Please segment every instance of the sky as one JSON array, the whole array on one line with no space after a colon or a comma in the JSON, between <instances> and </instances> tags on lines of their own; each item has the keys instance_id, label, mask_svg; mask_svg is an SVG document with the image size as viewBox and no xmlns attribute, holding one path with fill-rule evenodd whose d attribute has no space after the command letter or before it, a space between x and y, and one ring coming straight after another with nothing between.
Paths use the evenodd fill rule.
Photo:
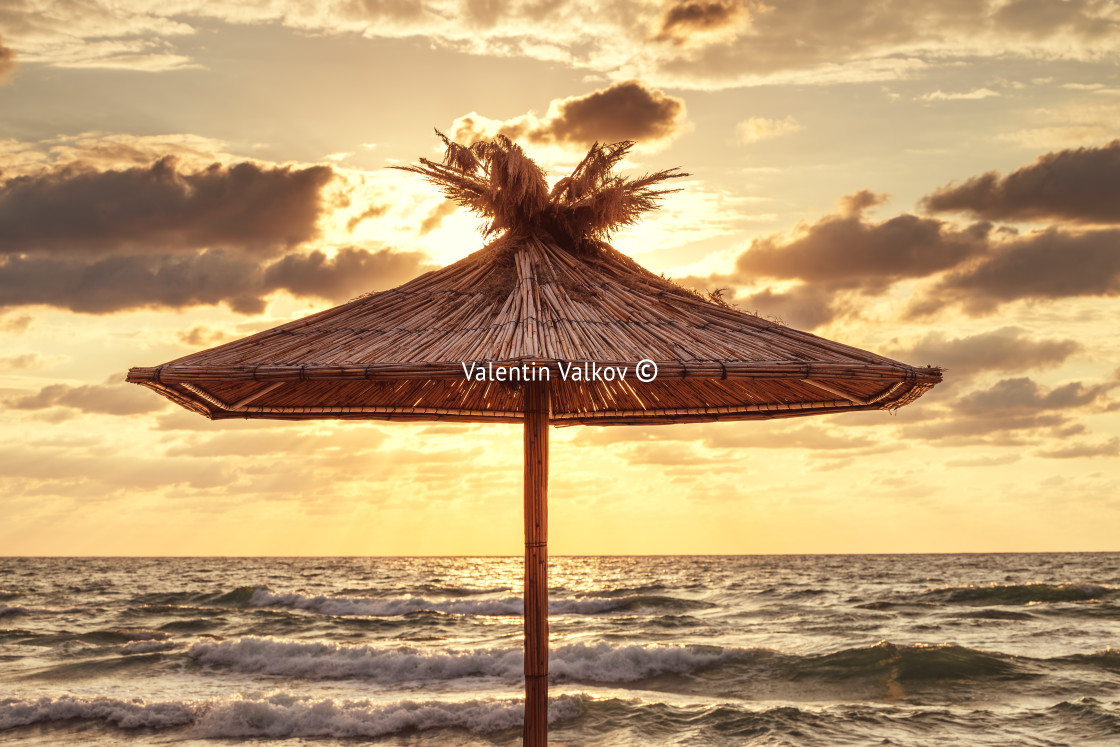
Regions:
<instances>
[{"instance_id":1,"label":"sky","mask_svg":"<svg viewBox=\"0 0 1120 747\"><path fill-rule=\"evenodd\" d=\"M521 145L555 180L570 171L593 142L637 141L622 172L634 175L677 166L690 174L657 212L611 242L647 268L770 319L907 362L945 368L944 382L903 410L752 422L551 430L550 549L553 554L667 554L1120 551L1120 25L1120 6L1104 0L922 1L566 0L259 0L229 4L199 0L7 0L0 13L0 555L518 555L522 549L521 426L331 422L209 421L123 380L128 367L155 365L405 281L483 247L479 221L413 174L386 168L442 154L435 128L464 143L502 133Z\"/></svg>"}]
</instances>

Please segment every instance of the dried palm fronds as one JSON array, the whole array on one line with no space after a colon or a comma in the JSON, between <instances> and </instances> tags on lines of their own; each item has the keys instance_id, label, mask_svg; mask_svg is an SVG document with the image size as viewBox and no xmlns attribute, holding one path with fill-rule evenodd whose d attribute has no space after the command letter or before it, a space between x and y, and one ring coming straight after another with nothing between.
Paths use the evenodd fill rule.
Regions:
<instances>
[{"instance_id":1,"label":"dried palm fronds","mask_svg":"<svg viewBox=\"0 0 1120 747\"><path fill-rule=\"evenodd\" d=\"M551 240L568 251L583 253L609 238L613 231L636 223L643 214L657 208L663 195L680 190L659 188L664 181L689 176L673 168L631 179L614 174L614 170L636 144L632 141L604 144L595 143L570 175L561 179L550 191L541 168L525 154L520 146L501 135L465 147L436 131L446 147L442 164L421 157L419 166L402 166L393 168L420 174L441 189L445 195L489 221L483 230L484 237L504 231Z\"/></svg>"}]
</instances>

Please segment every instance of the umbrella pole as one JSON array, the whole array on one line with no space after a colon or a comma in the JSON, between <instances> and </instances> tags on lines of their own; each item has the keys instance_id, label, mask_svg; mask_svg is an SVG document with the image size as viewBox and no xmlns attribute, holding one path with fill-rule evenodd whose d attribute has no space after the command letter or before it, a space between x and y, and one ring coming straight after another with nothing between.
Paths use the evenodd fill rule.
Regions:
<instances>
[{"instance_id":1,"label":"umbrella pole","mask_svg":"<svg viewBox=\"0 0 1120 747\"><path fill-rule=\"evenodd\" d=\"M526 694L523 744L527 747L544 747L547 743L548 715L548 630L547 533L548 428L550 411L549 386L547 382L526 382L525 390L524 453L525 585L524 599L525 646L524 663L526 682Z\"/></svg>"}]
</instances>

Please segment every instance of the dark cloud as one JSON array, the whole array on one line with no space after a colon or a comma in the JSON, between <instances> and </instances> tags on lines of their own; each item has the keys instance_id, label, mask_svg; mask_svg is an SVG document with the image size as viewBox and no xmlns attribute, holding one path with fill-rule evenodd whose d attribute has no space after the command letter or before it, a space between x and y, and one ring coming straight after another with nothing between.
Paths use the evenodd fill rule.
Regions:
<instances>
[{"instance_id":1,"label":"dark cloud","mask_svg":"<svg viewBox=\"0 0 1120 747\"><path fill-rule=\"evenodd\" d=\"M848 315L855 311L852 304L844 295L818 284L801 284L780 293L767 289L731 300L734 305L766 318L797 329L813 329L827 324L837 317Z\"/></svg>"},{"instance_id":2,"label":"dark cloud","mask_svg":"<svg viewBox=\"0 0 1120 747\"><path fill-rule=\"evenodd\" d=\"M318 236L317 222L322 210L320 191L334 176L330 167L271 167L245 162L229 167L216 164L197 172L184 171L175 157L167 156L146 167L101 171L73 165L35 175L12 178L0 185L0 252L7 254L61 252L84 255L120 252L163 254L173 251L192 251L205 248L225 248L270 256Z\"/></svg>"},{"instance_id":3,"label":"dark cloud","mask_svg":"<svg viewBox=\"0 0 1120 747\"><path fill-rule=\"evenodd\" d=\"M0 266L0 307L41 304L87 313L106 313L139 308L182 308L197 305L225 304L235 311L248 314L264 311L268 294L282 290L295 294L341 302L367 291L393 287L424 269L421 253L370 250L347 247L331 259L319 251L290 254L269 265L220 251L207 251L195 254L115 256L90 260L71 258L8 257Z\"/></svg>"},{"instance_id":4,"label":"dark cloud","mask_svg":"<svg viewBox=\"0 0 1120 747\"><path fill-rule=\"evenodd\" d=\"M742 5L734 1L724 2L705 0L685 0L674 4L667 9L661 19L658 32L654 41L670 41L679 45L685 43L695 36L707 34L726 28L744 11Z\"/></svg>"},{"instance_id":5,"label":"dark cloud","mask_svg":"<svg viewBox=\"0 0 1120 747\"><path fill-rule=\"evenodd\" d=\"M347 247L339 250L333 258L327 258L325 254L317 250L307 254L290 255L269 266L264 274L264 286L270 289L284 289L297 296L314 296L334 300L345 300L372 290L396 286L429 269L421 264L422 255L414 252L397 252L386 249L374 251Z\"/></svg>"},{"instance_id":6,"label":"dark cloud","mask_svg":"<svg viewBox=\"0 0 1120 747\"><path fill-rule=\"evenodd\" d=\"M950 273L911 305L909 312L914 317L929 315L946 306L958 304L969 314L976 316L994 312L1000 305L1021 299L1056 299L1081 296L1120 296L1120 228L1076 233L1052 228L1003 243L987 257L969 267Z\"/></svg>"},{"instance_id":7,"label":"dark cloud","mask_svg":"<svg viewBox=\"0 0 1120 747\"><path fill-rule=\"evenodd\" d=\"M71 408L83 413L118 415L135 415L167 409L167 402L140 387L126 384L122 373L116 380L106 384L73 386L64 384L54 384L43 387L36 394L10 398L4 403L10 408L24 410L42 410L55 407Z\"/></svg>"},{"instance_id":8,"label":"dark cloud","mask_svg":"<svg viewBox=\"0 0 1120 747\"><path fill-rule=\"evenodd\" d=\"M678 134L685 125L685 106L683 100L647 87L638 80L617 83L583 96L576 96L552 101L544 118L526 115L499 123L496 133L488 131L492 126L476 114L458 118L451 129L456 140L468 143L495 133L537 144L567 144L585 147L595 142L615 142L623 140L633 140L643 143L669 139Z\"/></svg>"},{"instance_id":9,"label":"dark cloud","mask_svg":"<svg viewBox=\"0 0 1120 747\"><path fill-rule=\"evenodd\" d=\"M903 427L902 437L932 440L971 438L1003 435L1008 446L1018 441L1006 435L1010 432L1052 429L1052 436L1063 437L1083 431L1079 424L1072 422L1072 415L1078 409L1103 405L1108 392L1119 385L1114 381L1091 385L1073 382L1047 390L1029 377L1015 377L1001 380L987 389L974 391L931 413L936 419L931 422Z\"/></svg>"},{"instance_id":10,"label":"dark cloud","mask_svg":"<svg viewBox=\"0 0 1120 747\"><path fill-rule=\"evenodd\" d=\"M1096 443L1082 442L1067 446L1040 450L1035 453L1039 456L1046 458L1061 459L1104 456L1113 457L1120 455L1120 439L1114 437L1104 442Z\"/></svg>"},{"instance_id":11,"label":"dark cloud","mask_svg":"<svg viewBox=\"0 0 1120 747\"><path fill-rule=\"evenodd\" d=\"M261 281L261 271L256 263L248 259L233 257L219 250L189 255L160 255L116 256L88 261L78 258L32 258L10 257L0 266L0 307L41 304L64 308L79 312L100 314L130 309L158 307L181 308L196 305L226 304L239 313L259 313L265 309L265 289Z\"/></svg>"},{"instance_id":12,"label":"dark cloud","mask_svg":"<svg viewBox=\"0 0 1120 747\"><path fill-rule=\"evenodd\" d=\"M989 172L958 185L951 185L937 190L922 200L925 208L933 212L961 211L989 220L1057 221L1112 224L1120 223L1120 140L1115 140L1103 147L1072 149L1046 154L1030 165L1021 168L1002 178L997 172Z\"/></svg>"},{"instance_id":13,"label":"dark cloud","mask_svg":"<svg viewBox=\"0 0 1120 747\"><path fill-rule=\"evenodd\" d=\"M4 83L13 73L17 66L15 51L3 45L2 40L0 36L0 83Z\"/></svg>"},{"instance_id":14,"label":"dark cloud","mask_svg":"<svg viewBox=\"0 0 1120 747\"><path fill-rule=\"evenodd\" d=\"M825 216L815 223L803 228L792 239L774 235L755 239L748 250L738 257L736 282L753 283L760 277L819 283L831 288L858 288L866 292L879 292L898 280L924 277L956 266L987 251L991 225L980 222L960 231L940 220L905 214L880 222L865 220L861 209L875 203L877 196L862 192L844 199L844 212Z\"/></svg>"},{"instance_id":15,"label":"dark cloud","mask_svg":"<svg viewBox=\"0 0 1120 747\"><path fill-rule=\"evenodd\" d=\"M948 371L947 381L956 383L984 371L1022 372L1030 369L1057 366L1082 348L1081 344L1071 339L1033 339L1020 327L1004 327L999 329L964 337L951 338L942 332L932 332L910 345L889 347L885 352L892 357L920 365L936 365Z\"/></svg>"},{"instance_id":16,"label":"dark cloud","mask_svg":"<svg viewBox=\"0 0 1120 747\"><path fill-rule=\"evenodd\" d=\"M530 140L543 141L552 140L586 145L596 141L614 142L624 140L646 141L664 139L676 134L683 121L685 109L683 100L665 94L659 90L647 88L637 80L615 84L605 89L580 97L571 97L556 104L556 114L550 118L547 129L530 135Z\"/></svg>"},{"instance_id":17,"label":"dark cloud","mask_svg":"<svg viewBox=\"0 0 1120 747\"><path fill-rule=\"evenodd\" d=\"M1001 417L1009 415L1030 414L1044 411L1063 410L1079 407L1095 402L1116 385L1111 383L1087 386L1079 382L1072 382L1047 391L1030 378L1018 377L1002 380L988 389L973 392L958 399L954 408L959 412L978 417Z\"/></svg>"}]
</instances>

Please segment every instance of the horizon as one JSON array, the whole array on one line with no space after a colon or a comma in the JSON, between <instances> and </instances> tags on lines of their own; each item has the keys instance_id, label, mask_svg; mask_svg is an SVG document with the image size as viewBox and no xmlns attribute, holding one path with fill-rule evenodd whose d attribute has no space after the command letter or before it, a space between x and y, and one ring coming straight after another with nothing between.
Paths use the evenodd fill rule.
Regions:
<instances>
[{"instance_id":1,"label":"horizon","mask_svg":"<svg viewBox=\"0 0 1120 747\"><path fill-rule=\"evenodd\" d=\"M793 557L895 556L918 555L1052 555L1075 554L1119 554L1120 550L1057 550L1053 551L995 551L929 552L917 551L895 552L830 553L797 552L717 554L687 553L660 554L654 553L630 554L566 554L550 553L549 558L687 558ZM523 555L499 555L475 554L468 555L213 555L0 555L0 559L147 559L153 560L168 559L424 559L458 559L477 558L523 560Z\"/></svg>"}]
</instances>

